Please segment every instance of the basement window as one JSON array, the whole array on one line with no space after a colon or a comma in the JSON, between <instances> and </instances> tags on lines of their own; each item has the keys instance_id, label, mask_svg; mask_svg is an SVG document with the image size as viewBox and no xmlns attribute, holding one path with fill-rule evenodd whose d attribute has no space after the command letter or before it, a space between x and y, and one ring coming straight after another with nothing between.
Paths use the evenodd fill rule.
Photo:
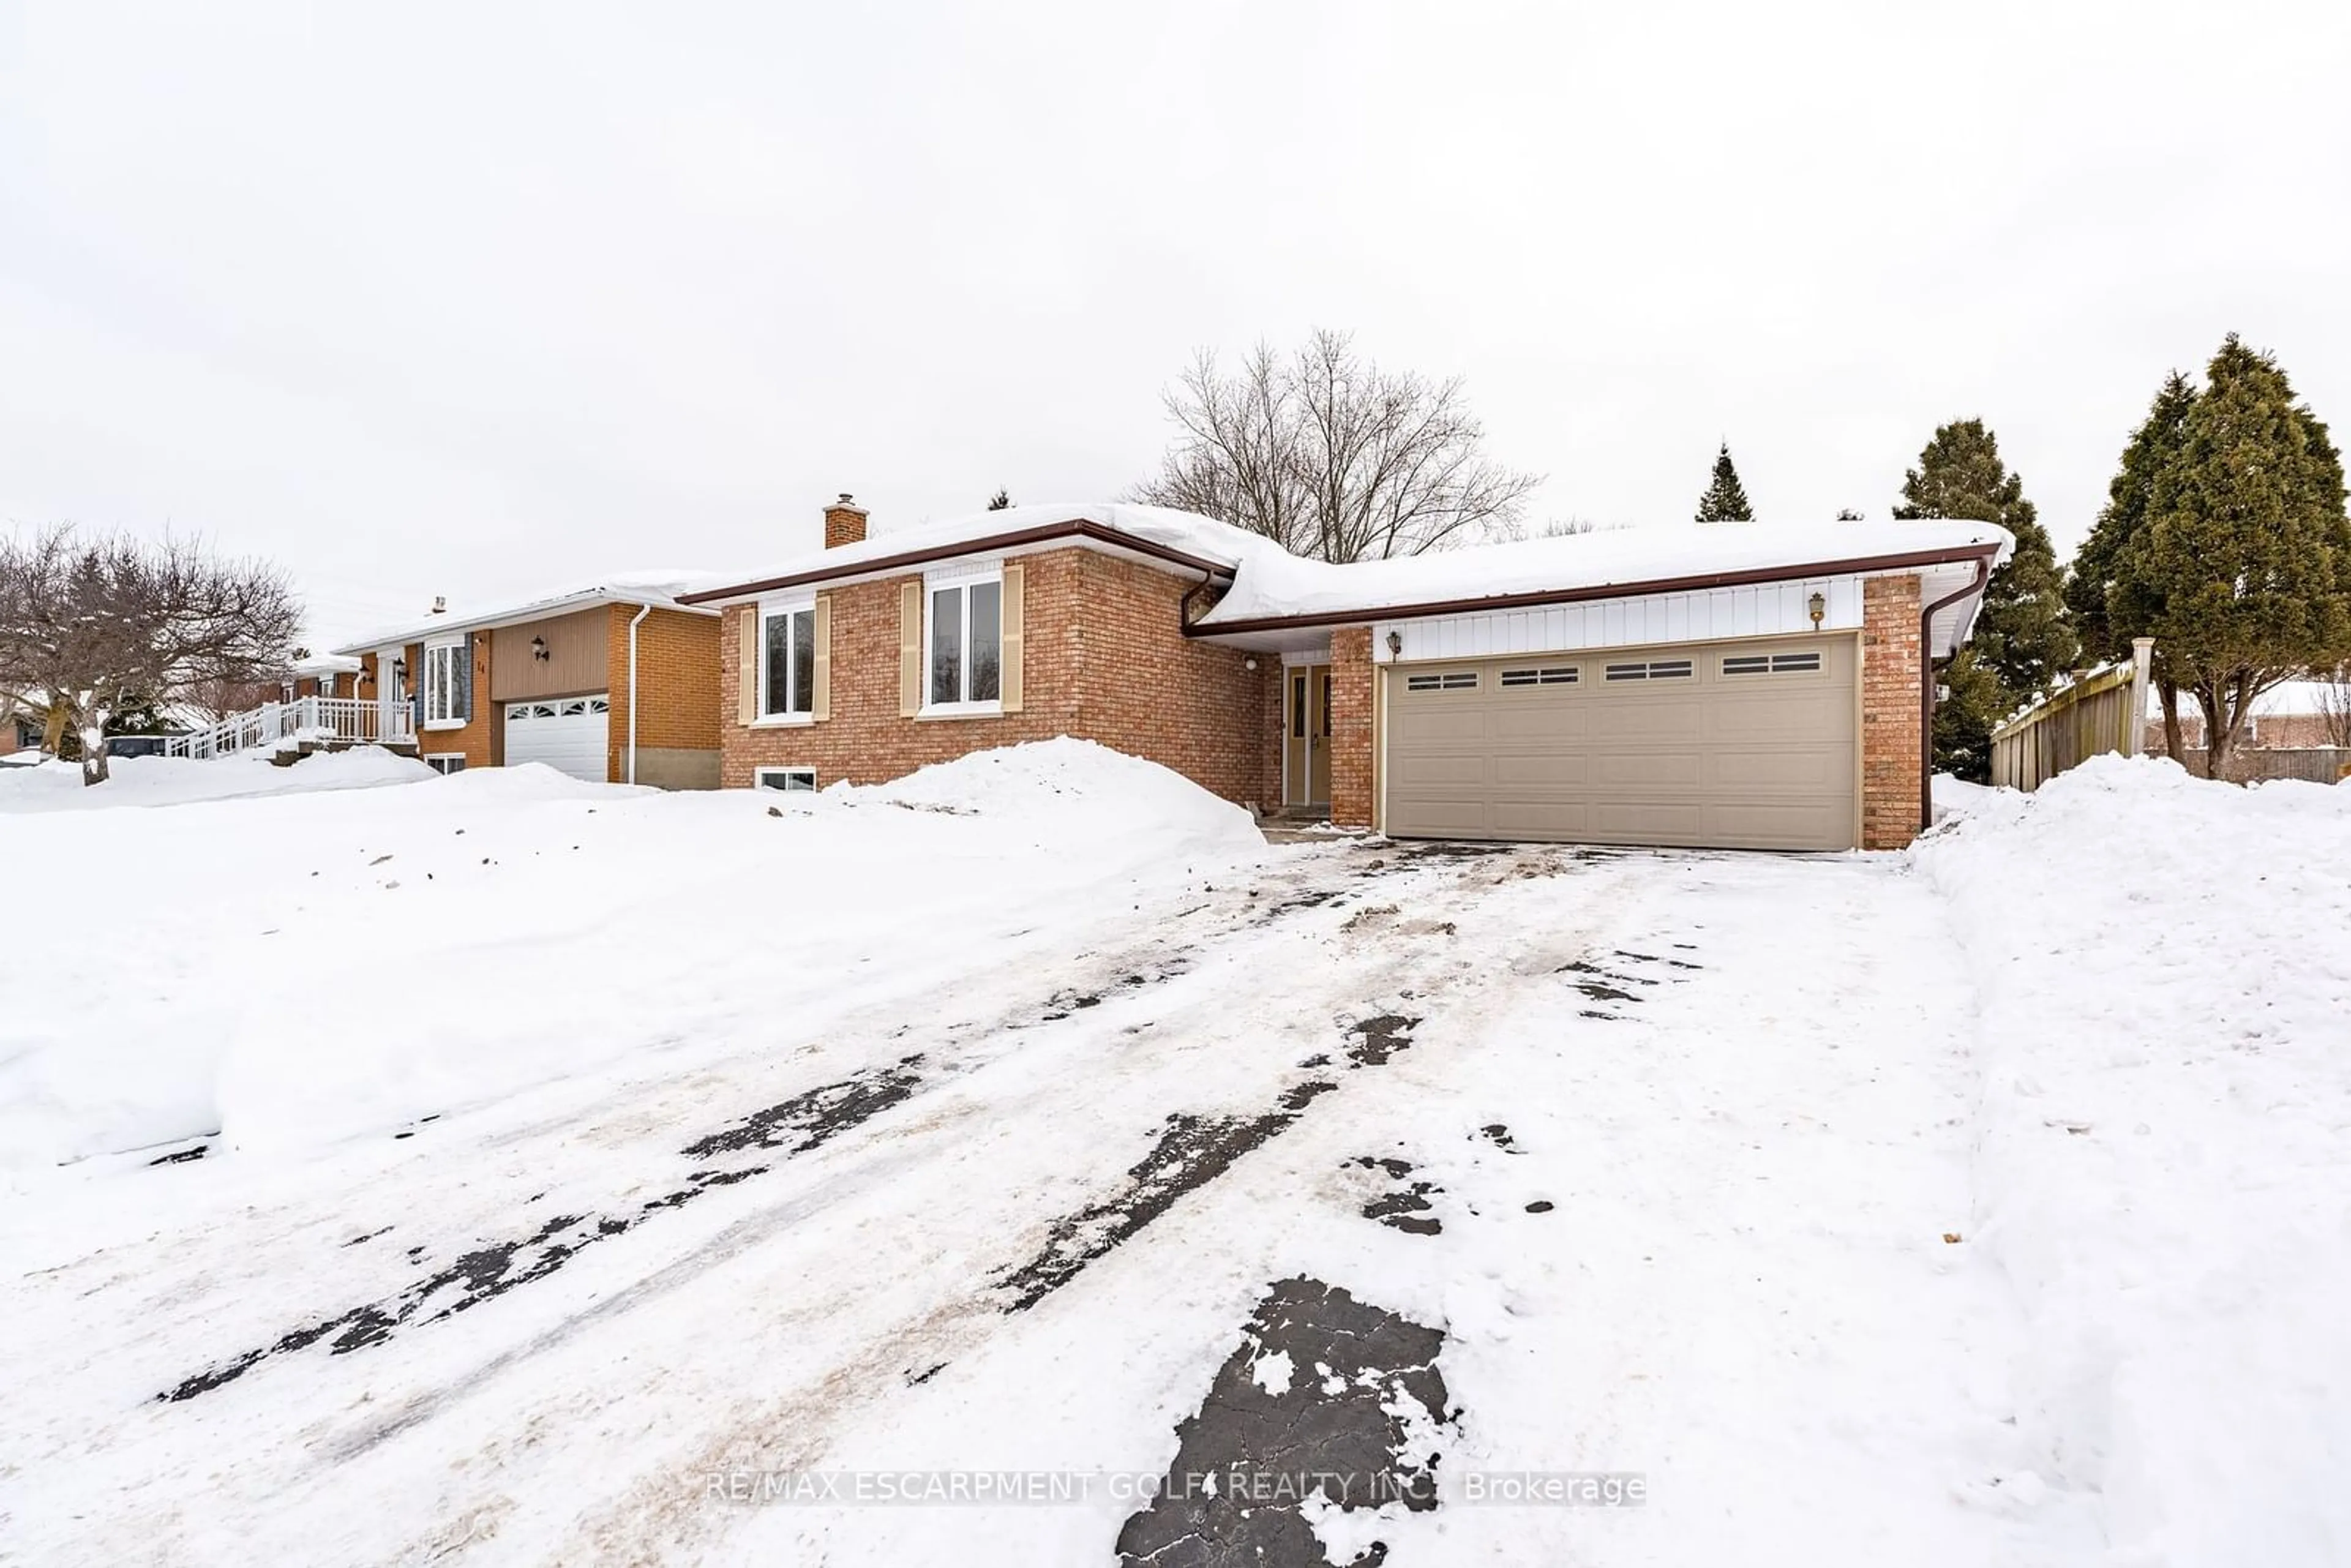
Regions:
<instances>
[{"instance_id":1,"label":"basement window","mask_svg":"<svg viewBox=\"0 0 2351 1568\"><path fill-rule=\"evenodd\" d=\"M1690 659L1664 660L1606 664L1604 679L1610 682L1688 678L1694 676L1694 664Z\"/></svg>"},{"instance_id":2,"label":"basement window","mask_svg":"<svg viewBox=\"0 0 2351 1568\"><path fill-rule=\"evenodd\" d=\"M423 757L422 760L435 772L446 776L465 771L465 759L463 754L429 754Z\"/></svg>"},{"instance_id":3,"label":"basement window","mask_svg":"<svg viewBox=\"0 0 2351 1568\"><path fill-rule=\"evenodd\" d=\"M817 788L817 777L815 769L809 768L759 768L754 774L757 788L791 791L814 791Z\"/></svg>"},{"instance_id":4,"label":"basement window","mask_svg":"<svg viewBox=\"0 0 2351 1568\"><path fill-rule=\"evenodd\" d=\"M1411 692L1428 692L1475 689L1479 683L1477 671L1451 671L1412 674L1406 678L1406 691Z\"/></svg>"},{"instance_id":5,"label":"basement window","mask_svg":"<svg viewBox=\"0 0 2351 1568\"><path fill-rule=\"evenodd\" d=\"M1510 687L1574 684L1579 680L1579 668L1573 665L1504 669L1499 678L1500 686Z\"/></svg>"}]
</instances>

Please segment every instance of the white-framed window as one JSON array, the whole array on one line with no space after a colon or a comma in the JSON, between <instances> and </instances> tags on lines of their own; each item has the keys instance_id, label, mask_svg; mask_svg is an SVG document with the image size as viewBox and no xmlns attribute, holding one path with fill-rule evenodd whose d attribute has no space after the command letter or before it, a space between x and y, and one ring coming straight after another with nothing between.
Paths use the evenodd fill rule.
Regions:
<instances>
[{"instance_id":1,"label":"white-framed window","mask_svg":"<svg viewBox=\"0 0 2351 1568\"><path fill-rule=\"evenodd\" d=\"M977 572L959 573L951 580L925 579L924 711L1000 712L1002 632L1002 580L1000 565Z\"/></svg>"},{"instance_id":2,"label":"white-framed window","mask_svg":"<svg viewBox=\"0 0 2351 1568\"><path fill-rule=\"evenodd\" d=\"M423 650L423 671L421 689L425 726L429 728L461 727L470 718L471 671L466 642L463 638L427 645Z\"/></svg>"},{"instance_id":3,"label":"white-framed window","mask_svg":"<svg viewBox=\"0 0 2351 1568\"><path fill-rule=\"evenodd\" d=\"M764 767L755 769L755 787L761 789L792 791L814 791L817 788L817 776L814 768L793 767Z\"/></svg>"},{"instance_id":4,"label":"white-framed window","mask_svg":"<svg viewBox=\"0 0 2351 1568\"><path fill-rule=\"evenodd\" d=\"M437 773L447 775L462 772L465 767L465 759L463 754L426 754L422 758L428 767Z\"/></svg>"},{"instance_id":5,"label":"white-framed window","mask_svg":"<svg viewBox=\"0 0 2351 1568\"><path fill-rule=\"evenodd\" d=\"M1479 685L1479 673L1472 670L1426 673L1408 674L1405 684L1407 691L1416 693L1477 689Z\"/></svg>"},{"instance_id":6,"label":"white-framed window","mask_svg":"<svg viewBox=\"0 0 2351 1568\"><path fill-rule=\"evenodd\" d=\"M759 714L763 721L810 721L813 717L815 684L814 602L812 599L759 607L760 632Z\"/></svg>"}]
</instances>

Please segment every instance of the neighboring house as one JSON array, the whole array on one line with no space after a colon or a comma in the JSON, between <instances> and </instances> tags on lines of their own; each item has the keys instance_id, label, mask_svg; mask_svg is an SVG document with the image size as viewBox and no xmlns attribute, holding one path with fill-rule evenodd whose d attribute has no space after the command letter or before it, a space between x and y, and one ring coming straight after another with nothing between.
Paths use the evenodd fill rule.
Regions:
<instances>
[{"instance_id":1,"label":"neighboring house","mask_svg":"<svg viewBox=\"0 0 2351 1568\"><path fill-rule=\"evenodd\" d=\"M40 716L18 713L0 716L0 757L39 751L43 737L43 725Z\"/></svg>"},{"instance_id":2,"label":"neighboring house","mask_svg":"<svg viewBox=\"0 0 2351 1568\"><path fill-rule=\"evenodd\" d=\"M1395 835L1796 849L1887 848L1907 843L1924 822L1931 667L1964 641L2009 536L1993 526L1955 521L1789 527L1734 523L1600 533L1343 566L1296 559L1259 537L1192 515L1123 505L1014 507L867 538L867 514L846 495L825 513L825 549L758 578L682 596L688 604L721 608L722 783L789 789L883 780L977 749L1070 734L1159 762L1237 803Z\"/></svg>"},{"instance_id":3,"label":"neighboring house","mask_svg":"<svg viewBox=\"0 0 2351 1568\"><path fill-rule=\"evenodd\" d=\"M2300 749L2351 746L2351 685L2315 680L2286 681L2256 698L2239 745L2247 749ZM2200 752L2206 747L2202 712L2193 698L2183 695L2179 705L2183 748ZM2160 706L2152 695L2144 746L2148 754L2162 755L2168 748Z\"/></svg>"},{"instance_id":4,"label":"neighboring house","mask_svg":"<svg viewBox=\"0 0 2351 1568\"><path fill-rule=\"evenodd\" d=\"M642 580L622 580L483 614L436 613L420 622L334 651L360 665L353 677L359 696L406 702L413 711L420 752L426 763L444 772L537 761L581 779L680 789L714 788L719 781L717 616L714 611L681 604L675 593L698 580L684 573Z\"/></svg>"},{"instance_id":5,"label":"neighboring house","mask_svg":"<svg viewBox=\"0 0 2351 1568\"><path fill-rule=\"evenodd\" d=\"M359 696L359 683L366 666L360 658L350 655L329 653L307 656L293 663L284 685L283 697L289 701L310 696L348 699Z\"/></svg>"}]
</instances>

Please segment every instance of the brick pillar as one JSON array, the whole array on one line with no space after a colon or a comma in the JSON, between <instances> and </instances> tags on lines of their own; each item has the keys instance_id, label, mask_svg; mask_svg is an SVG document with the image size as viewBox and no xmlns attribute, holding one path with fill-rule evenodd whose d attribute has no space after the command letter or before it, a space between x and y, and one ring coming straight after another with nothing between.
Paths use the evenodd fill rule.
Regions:
<instances>
[{"instance_id":1,"label":"brick pillar","mask_svg":"<svg viewBox=\"0 0 2351 1568\"><path fill-rule=\"evenodd\" d=\"M1865 579L1862 644L1862 847L1872 851L1906 848L1920 830L1920 791L1932 739L1922 733L1921 701L1920 581L1916 575Z\"/></svg>"},{"instance_id":2,"label":"brick pillar","mask_svg":"<svg viewBox=\"0 0 2351 1568\"><path fill-rule=\"evenodd\" d=\"M1331 809L1333 826L1367 830L1373 826L1374 787L1374 684L1370 627L1355 626L1335 629L1332 634L1331 763Z\"/></svg>"},{"instance_id":3,"label":"brick pillar","mask_svg":"<svg viewBox=\"0 0 2351 1568\"><path fill-rule=\"evenodd\" d=\"M829 549L862 542L865 538L868 511L854 505L852 494L841 492L838 502L825 509L824 546Z\"/></svg>"},{"instance_id":4,"label":"brick pillar","mask_svg":"<svg viewBox=\"0 0 2351 1568\"><path fill-rule=\"evenodd\" d=\"M1259 734L1259 810L1269 816L1280 811L1286 803L1287 782L1283 776L1283 746L1287 721L1286 702L1287 672L1278 653L1259 653L1265 715Z\"/></svg>"}]
</instances>

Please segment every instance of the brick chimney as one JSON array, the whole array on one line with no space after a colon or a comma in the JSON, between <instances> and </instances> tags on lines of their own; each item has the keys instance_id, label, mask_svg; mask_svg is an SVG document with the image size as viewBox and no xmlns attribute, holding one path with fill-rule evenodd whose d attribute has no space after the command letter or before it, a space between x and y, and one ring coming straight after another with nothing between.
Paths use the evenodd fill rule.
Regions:
<instances>
[{"instance_id":1,"label":"brick chimney","mask_svg":"<svg viewBox=\"0 0 2351 1568\"><path fill-rule=\"evenodd\" d=\"M866 537L867 510L855 505L852 493L840 493L838 502L827 507L824 514L824 548L831 549L862 542Z\"/></svg>"}]
</instances>

